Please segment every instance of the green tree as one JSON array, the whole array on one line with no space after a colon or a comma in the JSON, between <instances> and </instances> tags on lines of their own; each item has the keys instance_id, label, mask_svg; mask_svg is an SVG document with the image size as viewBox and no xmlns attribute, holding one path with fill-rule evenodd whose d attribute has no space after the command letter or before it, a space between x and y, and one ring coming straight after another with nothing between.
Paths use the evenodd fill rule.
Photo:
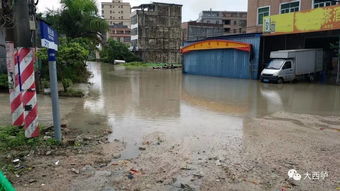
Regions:
<instances>
[{"instance_id":1,"label":"green tree","mask_svg":"<svg viewBox=\"0 0 340 191\"><path fill-rule=\"evenodd\" d=\"M66 42L59 47L59 50L57 55L58 69L58 74L62 82L65 81L69 81L65 84L86 82L89 76L89 73L86 68L86 61L88 57L89 53L89 51L83 47L80 43L76 42ZM66 86L66 90L67 92L67 88Z\"/></svg>"},{"instance_id":2,"label":"green tree","mask_svg":"<svg viewBox=\"0 0 340 191\"><path fill-rule=\"evenodd\" d=\"M103 48L101 52L100 51L100 55L103 61L109 63L114 63L114 60L124 60L128 62L139 61L140 59L135 55L131 52L129 51L128 47L124 44L120 42L110 39L109 39L107 43L103 45Z\"/></svg>"},{"instance_id":3,"label":"green tree","mask_svg":"<svg viewBox=\"0 0 340 191\"><path fill-rule=\"evenodd\" d=\"M57 17L55 23L60 32L64 34L69 38L75 38L84 37L98 42L102 39L99 38L108 30L108 25L106 21L98 16L98 11L95 0L62 0L62 10Z\"/></svg>"},{"instance_id":4,"label":"green tree","mask_svg":"<svg viewBox=\"0 0 340 191\"><path fill-rule=\"evenodd\" d=\"M62 83L66 92L73 82L74 83L86 82L90 75L86 68L86 62L89 58L91 52L93 56L95 50L97 50L96 46L102 41L102 34L105 34L108 29L108 23L98 15L98 11L95 0L61 0L62 8L58 11L52 10L46 11L48 13L37 15L51 25L57 30L60 36L59 49L57 56L58 78ZM44 48L40 50L38 56L42 62L41 74L42 78L48 80L49 78L48 71L47 52Z\"/></svg>"},{"instance_id":5,"label":"green tree","mask_svg":"<svg viewBox=\"0 0 340 191\"><path fill-rule=\"evenodd\" d=\"M84 47L81 43L77 42L69 42L61 37L59 48L57 55L58 80L61 81L65 91L67 92L69 87L74 83L85 83L90 75L86 68L86 61L89 55L89 50ZM41 77L45 79L49 79L48 70L47 49L40 49L37 55L40 60L41 60L42 64L41 73Z\"/></svg>"}]
</instances>

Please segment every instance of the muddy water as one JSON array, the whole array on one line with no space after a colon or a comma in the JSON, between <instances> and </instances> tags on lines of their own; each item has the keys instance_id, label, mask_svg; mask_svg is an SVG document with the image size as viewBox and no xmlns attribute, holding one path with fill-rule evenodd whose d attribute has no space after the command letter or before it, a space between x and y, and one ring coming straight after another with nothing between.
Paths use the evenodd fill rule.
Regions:
<instances>
[{"instance_id":1,"label":"muddy water","mask_svg":"<svg viewBox=\"0 0 340 191\"><path fill-rule=\"evenodd\" d=\"M183 75L181 71L167 70L157 70L133 71L105 64L89 63L89 69L93 74L88 97L83 100L69 99L61 99L61 106L64 120L71 127L80 128L86 131L93 132L97 129L108 127L112 128L113 133L109 137L111 141L117 139L125 143L125 149L122 154L123 159L132 158L138 156L140 146L145 136L155 133L168 140L187 145L186 150L191 153L202 150L212 151L228 145L229 149L238 150L243 141L244 127L250 117L260 117L280 111L295 113L326 115L340 115L340 87L315 84L263 84L256 81L230 79L187 75ZM6 113L8 100L8 94L0 94L0 102L1 106L7 105L0 112L0 118L2 122L9 121ZM40 113L50 114L50 107L43 107L51 102L48 96L39 96ZM47 118L42 115L42 119Z\"/></svg>"},{"instance_id":2,"label":"muddy water","mask_svg":"<svg viewBox=\"0 0 340 191\"><path fill-rule=\"evenodd\" d=\"M109 140L119 139L125 143L125 150L122 154L123 159L136 157L139 153L138 148L141 144L144 136L154 133L162 135L168 139L188 145L187 149L194 152L202 149L211 150L223 140L228 146L233 145L236 149L241 145L243 134L243 128L249 117L260 117L280 111L309 114L328 115L340 115L340 87L315 84L285 84L281 85L271 84L264 84L254 81L207 77L202 76L182 75L181 71L149 71L130 71L104 64L90 63L89 68L94 74L91 80L92 86L90 90L90 97L85 100L82 108L78 108L75 118L70 118L70 124L86 126L93 124L112 127L113 132Z\"/></svg>"}]
</instances>

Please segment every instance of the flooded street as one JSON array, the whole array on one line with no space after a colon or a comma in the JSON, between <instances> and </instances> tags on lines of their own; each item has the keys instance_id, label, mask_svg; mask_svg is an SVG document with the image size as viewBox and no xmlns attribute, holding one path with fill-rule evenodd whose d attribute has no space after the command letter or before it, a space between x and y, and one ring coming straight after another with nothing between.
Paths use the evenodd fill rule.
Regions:
<instances>
[{"instance_id":1,"label":"flooded street","mask_svg":"<svg viewBox=\"0 0 340 191\"><path fill-rule=\"evenodd\" d=\"M243 80L187 75L182 75L181 71L173 71L163 70L131 71L109 65L92 63L88 66L94 75L90 82L94 84L90 89L90 97L85 100L83 107L77 109L77 116L86 114L85 121L81 121L77 118L70 119L71 126L85 126L90 123L89 113L95 117L101 116L100 124L109 126L113 131L110 140L118 139L126 142L126 148L121 155L123 159L135 158L139 153L138 147L144 136L156 132L166 133L167 138L182 141L197 136L205 138L197 145L193 145L194 149L200 149L221 143L222 140L236 141L231 138L237 138L241 140L244 133L244 126L251 117L261 117L279 112L285 112L301 114L313 114L329 116L340 116L340 87L315 84L263 84L256 81Z\"/></svg>"},{"instance_id":2,"label":"flooded street","mask_svg":"<svg viewBox=\"0 0 340 191\"><path fill-rule=\"evenodd\" d=\"M110 163L103 168L113 174L105 177L99 175L74 177L68 188L72 190L102 190L107 187L118 190L279 190L331 190L340 185L340 87L316 84L299 83L295 84L263 84L255 81L185 75L179 70L145 70L133 71L105 64L89 63L89 69L93 74L88 96L83 99L61 98L62 120L72 128L79 129L80 133L93 133L101 129L109 128L113 131L109 136L109 141L123 143L119 157L111 158ZM302 173L327 171L328 175L325 179L301 181L297 183L289 179L287 173L289 169L296 169ZM41 122L46 122L51 113L48 96L39 96ZM0 110L1 122L10 121L5 112L8 108ZM8 101L8 94L0 94L0 105L6 105ZM131 178L126 177L130 169L137 169L140 173ZM103 146L105 152L109 153L118 152L108 144Z\"/></svg>"}]
</instances>

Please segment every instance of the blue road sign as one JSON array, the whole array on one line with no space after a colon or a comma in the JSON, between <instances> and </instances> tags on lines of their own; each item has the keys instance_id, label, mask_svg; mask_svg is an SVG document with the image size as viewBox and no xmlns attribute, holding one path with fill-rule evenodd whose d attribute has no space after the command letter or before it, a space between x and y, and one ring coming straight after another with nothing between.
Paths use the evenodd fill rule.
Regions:
<instances>
[{"instance_id":1,"label":"blue road sign","mask_svg":"<svg viewBox=\"0 0 340 191\"><path fill-rule=\"evenodd\" d=\"M43 21L40 21L40 25L41 39L41 46L44 47L49 48L47 49L52 49L56 51L58 50L58 33L51 27Z\"/></svg>"}]
</instances>

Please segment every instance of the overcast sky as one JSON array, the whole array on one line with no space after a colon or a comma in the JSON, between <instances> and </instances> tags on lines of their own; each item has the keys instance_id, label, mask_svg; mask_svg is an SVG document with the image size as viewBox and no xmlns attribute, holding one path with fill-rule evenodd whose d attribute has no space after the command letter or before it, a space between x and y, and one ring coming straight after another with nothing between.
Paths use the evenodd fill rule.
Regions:
<instances>
[{"instance_id":1,"label":"overcast sky","mask_svg":"<svg viewBox=\"0 0 340 191\"><path fill-rule=\"evenodd\" d=\"M183 21L197 20L199 13L203 10L209 10L210 8L214 10L240 11L247 11L247 0L155 0L154 2L163 2L170 3L183 4ZM39 0L38 9L39 12L43 12L48 9L56 9L60 7L60 0ZM130 2L132 6L137 6L140 4L153 2L149 0L124 0L124 2ZM100 2L110 2L110 0L97 0L98 6L100 10Z\"/></svg>"}]
</instances>

